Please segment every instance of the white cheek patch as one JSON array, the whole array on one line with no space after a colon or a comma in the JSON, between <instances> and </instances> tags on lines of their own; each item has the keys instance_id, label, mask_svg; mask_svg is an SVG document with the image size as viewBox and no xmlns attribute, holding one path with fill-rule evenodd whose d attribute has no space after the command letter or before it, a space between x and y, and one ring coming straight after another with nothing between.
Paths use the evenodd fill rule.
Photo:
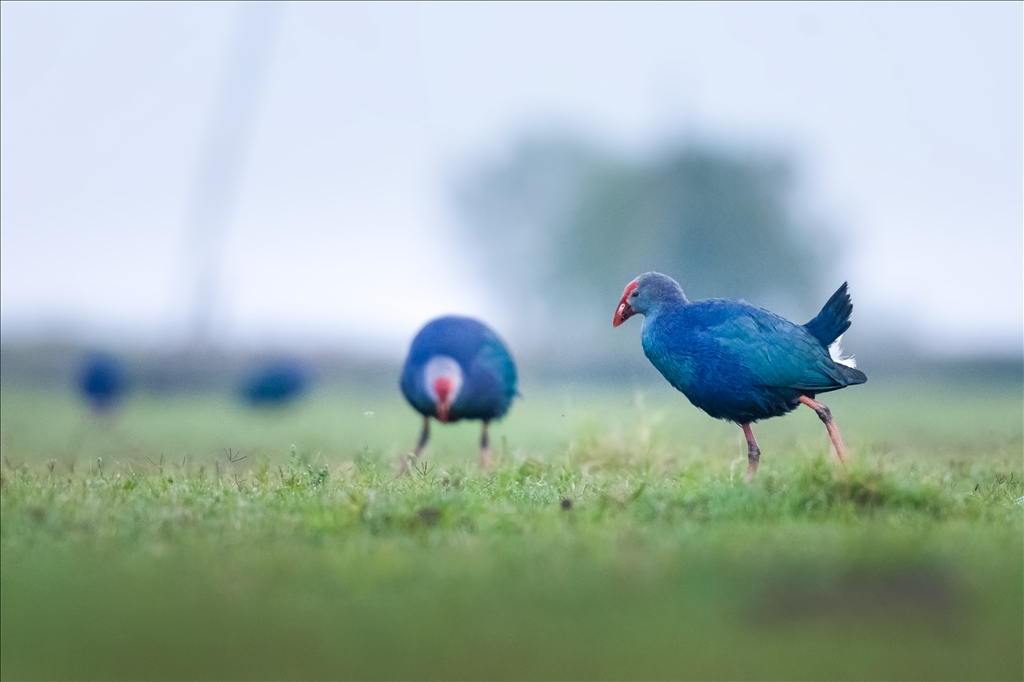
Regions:
<instances>
[{"instance_id":1,"label":"white cheek patch","mask_svg":"<svg viewBox=\"0 0 1024 682\"><path fill-rule=\"evenodd\" d=\"M841 334L828 348L831 359L836 363L844 365L851 368L856 368L856 359L852 356L846 358L842 357L843 351L841 344L842 336Z\"/></svg>"},{"instance_id":2,"label":"white cheek patch","mask_svg":"<svg viewBox=\"0 0 1024 682\"><path fill-rule=\"evenodd\" d=\"M461 368L457 362L449 356L438 355L432 357L426 364L424 368L424 376L426 391L434 403L439 402L435 387L435 381L439 378L447 378L451 384L451 391L448 397L449 404L454 403L460 391L463 381L463 376Z\"/></svg>"}]
</instances>

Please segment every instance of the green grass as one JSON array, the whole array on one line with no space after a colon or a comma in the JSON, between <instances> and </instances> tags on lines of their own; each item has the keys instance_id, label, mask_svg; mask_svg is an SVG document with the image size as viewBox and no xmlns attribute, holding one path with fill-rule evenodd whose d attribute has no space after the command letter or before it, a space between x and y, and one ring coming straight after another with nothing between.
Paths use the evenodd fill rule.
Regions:
<instances>
[{"instance_id":1,"label":"green grass","mask_svg":"<svg viewBox=\"0 0 1024 682\"><path fill-rule=\"evenodd\" d=\"M827 397L855 459L849 469L838 467L821 423L808 409L754 427L764 454L755 484L742 485L746 449L739 429L701 415L668 387L635 391L573 387L531 392L492 433L498 464L486 474L476 468L476 425L438 427L418 471L396 481L392 463L418 436L418 420L394 393L353 389L318 395L286 412L249 412L224 400L135 397L112 423L94 422L68 395L9 389L0 393L3 480L0 495L0 672L3 678L612 679L1020 679L1024 674L1024 407L1019 387L878 387L870 385Z\"/></svg>"}]
</instances>

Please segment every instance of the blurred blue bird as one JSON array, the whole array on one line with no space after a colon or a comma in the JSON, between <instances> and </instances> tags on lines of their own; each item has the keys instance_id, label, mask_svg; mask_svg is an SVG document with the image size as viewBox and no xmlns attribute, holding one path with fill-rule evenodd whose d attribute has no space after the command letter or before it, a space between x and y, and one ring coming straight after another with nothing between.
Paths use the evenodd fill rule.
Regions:
<instances>
[{"instance_id":1,"label":"blurred blue bird","mask_svg":"<svg viewBox=\"0 0 1024 682\"><path fill-rule=\"evenodd\" d=\"M289 404L303 395L308 388L310 381L308 371L302 363L290 360L276 360L263 364L248 374L243 381L240 392L244 401L253 406L262 407L279 407Z\"/></svg>"},{"instance_id":2,"label":"blurred blue bird","mask_svg":"<svg viewBox=\"0 0 1024 682\"><path fill-rule=\"evenodd\" d=\"M414 450L400 462L400 475L405 473L412 458L418 457L427 443L431 417L445 424L465 419L482 420L480 464L485 469L490 463L488 423L505 415L517 393L517 375L515 363L508 349L496 333L479 321L467 317L447 316L430 321L415 336L403 367L400 383L401 391L411 406L423 416L422 434Z\"/></svg>"},{"instance_id":3,"label":"blurred blue bird","mask_svg":"<svg viewBox=\"0 0 1024 682\"><path fill-rule=\"evenodd\" d=\"M82 363L79 378L79 392L95 413L108 413L113 410L124 395L126 387L125 372L121 362L111 355L103 353L94 353L87 356Z\"/></svg>"},{"instance_id":4,"label":"blurred blue bird","mask_svg":"<svg viewBox=\"0 0 1024 682\"><path fill-rule=\"evenodd\" d=\"M845 462L845 447L829 409L815 399L815 395L866 382L866 374L856 369L852 358L843 358L839 338L849 328L852 303L845 283L834 293L814 319L802 326L741 300L711 299L689 303L677 281L658 272L649 272L628 283L612 320L615 328L635 314L645 315L641 335L644 354L669 382L696 406L711 416L736 423L743 429L748 445L748 468L745 478L750 483L757 469L760 451L749 425L754 422L789 413L802 403L813 409L824 423L840 460Z\"/></svg>"}]
</instances>

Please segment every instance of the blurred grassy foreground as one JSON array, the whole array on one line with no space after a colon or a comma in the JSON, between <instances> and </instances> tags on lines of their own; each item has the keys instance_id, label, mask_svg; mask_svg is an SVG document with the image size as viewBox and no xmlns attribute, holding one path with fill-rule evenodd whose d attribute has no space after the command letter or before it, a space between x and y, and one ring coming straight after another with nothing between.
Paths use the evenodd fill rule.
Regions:
<instances>
[{"instance_id":1,"label":"blurred grassy foreground","mask_svg":"<svg viewBox=\"0 0 1024 682\"><path fill-rule=\"evenodd\" d=\"M68 395L11 388L1 393L3 466L0 493L0 661L3 679L241 679L561 679L1021 679L1024 674L1024 542L1022 396L1019 386L904 387L872 384L827 397L856 461L847 472L836 465L823 427L808 409L755 427L764 453L754 486L742 485L745 451L740 430L700 414L667 386L638 393L623 389L559 388L529 394L493 432L499 461L491 473L476 469L476 425L438 427L419 471L395 480L392 460L416 440L418 419L391 388L321 393L284 412L249 411L224 399L134 398L114 420L94 421Z\"/></svg>"}]
</instances>

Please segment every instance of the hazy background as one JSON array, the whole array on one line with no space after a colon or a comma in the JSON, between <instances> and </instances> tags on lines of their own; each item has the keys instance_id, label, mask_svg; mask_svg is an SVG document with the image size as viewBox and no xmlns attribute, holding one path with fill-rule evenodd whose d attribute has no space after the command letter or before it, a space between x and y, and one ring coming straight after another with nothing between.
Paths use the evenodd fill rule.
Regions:
<instances>
[{"instance_id":1,"label":"hazy background","mask_svg":"<svg viewBox=\"0 0 1024 682\"><path fill-rule=\"evenodd\" d=\"M420 324L443 312L471 314L492 322L522 357L640 355L637 324L613 331L609 323L623 285L644 269L664 269L693 296L740 296L805 321L840 283L849 279L856 307L849 345L868 364L874 350L944 358L1021 359L1024 232L1024 46L1020 3L902 4L54 4L2 4L2 161L0 321L5 348L55 342L119 348L175 349L198 343L225 353L266 349L398 359Z\"/></svg>"}]
</instances>

